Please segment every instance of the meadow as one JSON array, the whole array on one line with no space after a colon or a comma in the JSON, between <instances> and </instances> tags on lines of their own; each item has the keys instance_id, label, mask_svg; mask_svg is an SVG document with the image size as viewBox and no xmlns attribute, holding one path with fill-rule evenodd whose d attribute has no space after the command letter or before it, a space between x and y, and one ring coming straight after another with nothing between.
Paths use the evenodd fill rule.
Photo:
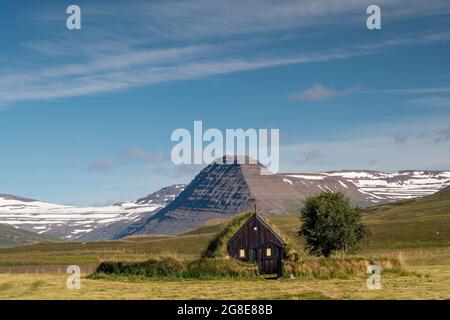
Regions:
<instances>
[{"instance_id":1,"label":"meadow","mask_svg":"<svg viewBox=\"0 0 450 320\"><path fill-rule=\"evenodd\" d=\"M182 279L136 279L115 277L95 279L89 276L102 261L140 262L157 257L171 257L185 261L197 260L206 250L210 242L228 221L218 221L177 237L141 237L98 243L48 243L4 249L0 249L0 299L450 299L450 220L448 214L438 209L426 216L409 211L399 212L398 206L392 205L381 210L368 212L364 217L372 232L372 238L351 256L372 260L388 257L396 258L402 265L401 271L382 271L381 289L368 289L366 283L368 275L362 272L343 278L293 277L274 280L260 277L255 279L210 279L204 280ZM297 215L291 215L270 217L271 222L289 238L301 255L308 256L303 250L302 240L298 236L299 220ZM82 274L80 291L66 289L66 267L72 264L80 265Z\"/></svg>"},{"instance_id":2,"label":"meadow","mask_svg":"<svg viewBox=\"0 0 450 320\"><path fill-rule=\"evenodd\" d=\"M366 286L366 276L362 275L349 279L299 279L267 280L263 279L253 280L181 280L167 281L157 280L153 281L97 280L81 278L81 290L67 290L66 285L66 275L52 274L29 275L23 274L10 275L6 274L0 274L0 299L450 299L450 274L448 266L423 266L410 268L419 274L404 275L388 274L382 276L382 288L378 290L369 290Z\"/></svg>"}]
</instances>

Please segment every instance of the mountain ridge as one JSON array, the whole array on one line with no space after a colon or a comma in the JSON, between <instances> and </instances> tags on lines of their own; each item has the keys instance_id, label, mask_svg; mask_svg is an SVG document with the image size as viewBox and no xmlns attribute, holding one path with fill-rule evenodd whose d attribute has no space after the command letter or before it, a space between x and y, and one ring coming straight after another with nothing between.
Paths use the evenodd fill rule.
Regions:
<instances>
[{"instance_id":1,"label":"mountain ridge","mask_svg":"<svg viewBox=\"0 0 450 320\"><path fill-rule=\"evenodd\" d=\"M189 231L208 219L221 218L247 210L252 210L255 204L259 210L269 214L283 214L295 210L305 198L327 190L340 191L346 194L354 204L364 207L430 195L450 185L450 171L424 170L404 170L387 173L374 170L338 170L322 172L296 173L282 173L268 176L259 174L264 167L259 163L242 165L235 163L220 164L215 162L198 173L189 185L194 184L195 190L184 192L187 186L182 184L169 186L135 201L100 207L81 207L58 205L22 197L4 194L0 195L0 222L27 230L68 240L87 241L95 241L121 238L133 234L176 234Z\"/></svg>"},{"instance_id":2,"label":"mountain ridge","mask_svg":"<svg viewBox=\"0 0 450 320\"><path fill-rule=\"evenodd\" d=\"M381 203L401 200L431 194L450 184L450 171L431 171L406 170L390 173L366 170L352 171L335 171L312 173L265 175L260 174L262 167L260 163L250 164L227 163L223 164L213 163L201 171L178 197L174 201L154 215L133 224L122 232L120 236L148 234L179 234L194 229L209 219L220 218L253 209L255 203L259 211L268 214L285 214L299 207L305 198L327 190L344 192L353 203L364 207ZM225 207L218 205L223 199L239 199L239 206L232 202L227 203ZM226 188L221 180L227 181Z\"/></svg>"},{"instance_id":3,"label":"mountain ridge","mask_svg":"<svg viewBox=\"0 0 450 320\"><path fill-rule=\"evenodd\" d=\"M157 191L135 201L113 204L115 205L92 207L81 207L55 204L17 196L4 194L0 195L0 224L10 225L39 234L43 234L54 237L69 240L96 240L98 236L90 236L97 232L103 236L98 239L104 239L109 238L106 231L118 222L126 224L127 221L135 221L155 212L166 205L179 194L169 194L169 192L178 192L177 189L182 189L185 185L173 185Z\"/></svg>"}]
</instances>

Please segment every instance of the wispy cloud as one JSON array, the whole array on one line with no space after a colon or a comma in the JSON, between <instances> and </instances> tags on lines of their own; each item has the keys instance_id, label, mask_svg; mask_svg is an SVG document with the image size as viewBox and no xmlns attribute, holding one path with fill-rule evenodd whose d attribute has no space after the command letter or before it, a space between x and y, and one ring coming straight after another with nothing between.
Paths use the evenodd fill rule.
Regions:
<instances>
[{"instance_id":1,"label":"wispy cloud","mask_svg":"<svg viewBox=\"0 0 450 320\"><path fill-rule=\"evenodd\" d=\"M241 57L222 57L217 54L221 50L216 46L191 46L167 49L135 50L128 53L110 57L106 59L100 57L81 64L63 65L25 72L4 73L0 78L0 104L5 104L21 101L39 100L88 95L109 92L118 92L128 88L165 82L202 78L232 73L286 65L323 62L373 54L402 44L402 41L388 40L383 47L380 43L375 47L359 45L313 52L289 55L282 57L268 54L262 55L249 55ZM412 37L415 41L407 41L407 45L421 44L426 35L419 37ZM316 88L323 96L325 91ZM450 39L448 32L446 40ZM311 92L310 97L315 96Z\"/></svg>"},{"instance_id":2,"label":"wispy cloud","mask_svg":"<svg viewBox=\"0 0 450 320\"><path fill-rule=\"evenodd\" d=\"M92 172L104 172L113 170L116 166L117 164L114 160L110 159L102 159L104 160L100 160L96 161L89 165L88 170Z\"/></svg>"},{"instance_id":3,"label":"wispy cloud","mask_svg":"<svg viewBox=\"0 0 450 320\"><path fill-rule=\"evenodd\" d=\"M160 164L163 160L167 160L167 154L160 152L150 153L146 151L143 149L135 147L133 147L123 151L125 152L122 153L124 159L136 159L141 160L147 163L156 164Z\"/></svg>"},{"instance_id":4,"label":"wispy cloud","mask_svg":"<svg viewBox=\"0 0 450 320\"><path fill-rule=\"evenodd\" d=\"M168 159L168 155L162 151L154 152L148 152L141 148L136 147L132 147L122 151L115 155L104 159L97 160L91 163L88 167L88 171L95 172L102 172L111 171L129 163L132 163L132 161L136 160L140 163L156 166L161 166L162 162Z\"/></svg>"},{"instance_id":5,"label":"wispy cloud","mask_svg":"<svg viewBox=\"0 0 450 320\"><path fill-rule=\"evenodd\" d=\"M450 141L450 127L446 127L448 128L444 128L438 131L436 136L434 140L436 144L437 143L442 143Z\"/></svg>"},{"instance_id":6,"label":"wispy cloud","mask_svg":"<svg viewBox=\"0 0 450 320\"><path fill-rule=\"evenodd\" d=\"M346 133L332 139L312 141L305 141L289 145L284 145L280 147L281 170L285 172L316 171L343 169L366 169L368 164L375 170L390 171L412 169L434 169L449 170L450 144L450 128L448 124L450 120L447 116L438 118L426 118L419 121L405 121L401 123L387 123L361 127L355 126L348 129ZM400 142L394 138L401 135ZM304 161L311 158L317 160Z\"/></svg>"},{"instance_id":7,"label":"wispy cloud","mask_svg":"<svg viewBox=\"0 0 450 320\"><path fill-rule=\"evenodd\" d=\"M394 144L403 144L407 142L409 138L410 137L406 134L396 133L398 134L395 134L393 138L394 138Z\"/></svg>"},{"instance_id":8,"label":"wispy cloud","mask_svg":"<svg viewBox=\"0 0 450 320\"><path fill-rule=\"evenodd\" d=\"M205 0L170 0L149 2L145 1L128 1L126 5L118 3L108 3L108 6L95 6L90 8L90 12L100 17L113 17L117 20L117 12L121 13L121 19L129 25L142 30L156 38L183 39L189 39L231 36L297 28L309 28L326 23L336 22L340 24L353 23L360 23L367 7L374 1L364 0L281 0L277 1L267 0L217 0L213 1ZM401 19L450 12L450 4L444 0L430 0L425 3L419 0L386 0L376 2L383 7L383 15L391 21Z\"/></svg>"},{"instance_id":9,"label":"wispy cloud","mask_svg":"<svg viewBox=\"0 0 450 320\"><path fill-rule=\"evenodd\" d=\"M434 94L445 93L450 92L450 86L445 86L443 87L432 87L412 88L398 89L384 90L381 92L386 93L401 95L417 95L430 94Z\"/></svg>"},{"instance_id":10,"label":"wispy cloud","mask_svg":"<svg viewBox=\"0 0 450 320\"><path fill-rule=\"evenodd\" d=\"M320 84L316 84L310 88L299 92L292 93L289 97L289 99L295 101L299 100L310 101L321 101L329 99L334 97L351 94L359 89L356 86L340 90L334 89L335 88L326 87Z\"/></svg>"},{"instance_id":11,"label":"wispy cloud","mask_svg":"<svg viewBox=\"0 0 450 320\"><path fill-rule=\"evenodd\" d=\"M446 108L450 107L450 97L448 96L425 96L427 97L423 97L415 98L407 100L407 104L408 103L423 107L438 108Z\"/></svg>"},{"instance_id":12,"label":"wispy cloud","mask_svg":"<svg viewBox=\"0 0 450 320\"><path fill-rule=\"evenodd\" d=\"M189 0L185 1L175 0L150 2L138 0L124 2L83 4L83 11L89 24L89 32L71 33L54 31L54 23L61 23L60 5L46 6L46 12L30 13L25 17L30 25L38 24L41 30L48 30L48 37L24 41L21 46L25 52L8 58L8 64L0 68L0 105L4 106L15 102L40 100L118 92L131 88L171 81L189 80L293 64L316 63L379 53L396 47L420 45L448 41L450 37L450 32L432 32L388 38L382 41L344 45L340 47L321 48L311 52L277 52L273 45L287 29L306 28L310 28L322 23L340 25L353 19L347 17L343 23L342 16L351 17L360 23L369 1L353 0L328 0L319 2L315 0L250 0L245 2L234 0ZM394 19L450 12L450 4L443 0L432 0L432 4L416 0L388 0L381 3L386 9L386 14ZM312 99L339 95L339 91L329 92L324 86L308 94ZM265 37L268 43L263 50L255 50L259 37ZM67 63L67 55L73 62ZM172 46L168 47L169 40Z\"/></svg>"},{"instance_id":13,"label":"wispy cloud","mask_svg":"<svg viewBox=\"0 0 450 320\"><path fill-rule=\"evenodd\" d=\"M315 149L312 149L312 150L304 152L302 155L303 157L302 159L297 161L297 164L302 165L311 162L315 162L321 161L326 158L326 155L323 153Z\"/></svg>"}]
</instances>

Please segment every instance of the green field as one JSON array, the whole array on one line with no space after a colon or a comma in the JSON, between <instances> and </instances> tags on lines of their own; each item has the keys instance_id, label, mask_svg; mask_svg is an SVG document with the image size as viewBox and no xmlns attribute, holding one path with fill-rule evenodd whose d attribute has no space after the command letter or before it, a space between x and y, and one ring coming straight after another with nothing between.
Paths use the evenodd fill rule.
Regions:
<instances>
[{"instance_id":1,"label":"green field","mask_svg":"<svg viewBox=\"0 0 450 320\"><path fill-rule=\"evenodd\" d=\"M130 281L94 280L81 278L81 290L70 290L65 287L66 276L57 274L25 275L16 275L0 274L0 299L450 299L450 272L448 266L432 266L412 267L415 271L425 276L407 275L403 276L387 274L382 276L381 283L383 287L379 290L367 289L365 275L344 280L340 279L333 279L329 280L315 279L272 280L214 280L142 281L136 282Z\"/></svg>"},{"instance_id":2,"label":"green field","mask_svg":"<svg viewBox=\"0 0 450 320\"><path fill-rule=\"evenodd\" d=\"M65 286L67 265L75 264L80 266L84 276L91 272L101 261L143 261L153 257L170 256L185 260L193 260L199 258L215 235L226 225L226 221L216 221L189 233L176 237L139 237L100 243L45 243L4 249L0 249L0 298L5 299L159 299L205 298L228 299L423 299L450 299L450 191L446 190L432 196L399 203L373 207L365 211L364 220L371 229L372 237L354 256L375 259L383 257L395 257L403 263L404 273L385 272L382 276L382 290L368 290L366 284L367 277L364 273L345 279L316 279L312 278L267 280L170 280L165 281L145 280L138 281L101 279L97 280L82 278L82 289L69 291ZM299 220L296 214L270 217L271 222L292 242L300 253L304 256L302 241L297 235Z\"/></svg>"}]
</instances>

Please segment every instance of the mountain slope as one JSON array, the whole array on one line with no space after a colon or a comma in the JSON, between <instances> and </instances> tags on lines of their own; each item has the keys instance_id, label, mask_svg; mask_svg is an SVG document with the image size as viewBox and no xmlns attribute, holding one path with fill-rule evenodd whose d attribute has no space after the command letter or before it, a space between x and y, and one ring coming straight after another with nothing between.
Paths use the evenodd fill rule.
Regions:
<instances>
[{"instance_id":1,"label":"mountain slope","mask_svg":"<svg viewBox=\"0 0 450 320\"><path fill-rule=\"evenodd\" d=\"M450 172L430 171L403 171L392 173L384 173L373 171L336 171L319 173L260 175L265 168L259 164L248 164L248 158L246 164L239 164L233 161L226 163L213 163L200 172L186 188L184 192L170 204L153 216L141 220L137 223L133 223L117 236L127 236L131 234L178 234L194 229L208 220L232 215L245 211L254 209L252 199L256 200L256 205L259 211L269 215L284 214L292 212L298 208L306 197L318 194L327 190L340 191L346 194L351 200L355 204L365 207L375 204L396 201L433 193L450 184Z\"/></svg>"},{"instance_id":2,"label":"mountain slope","mask_svg":"<svg viewBox=\"0 0 450 320\"><path fill-rule=\"evenodd\" d=\"M150 215L170 203L183 189L185 185L173 185L151 194L146 197L133 202L119 203L114 205L99 207L83 207L69 206L50 203L9 195L0 195L0 224L8 224L26 230L54 237L63 238L71 240L83 240L85 239L94 240L98 238L105 239L109 238L108 233L109 229L113 230L117 227L121 225L125 228L128 222L134 222ZM95 236L99 232L101 236Z\"/></svg>"},{"instance_id":3,"label":"mountain slope","mask_svg":"<svg viewBox=\"0 0 450 320\"><path fill-rule=\"evenodd\" d=\"M24 245L35 244L37 243L51 241L52 239L48 237L31 232L30 231L22 230L6 225L0 224L0 248L4 248Z\"/></svg>"},{"instance_id":4,"label":"mountain slope","mask_svg":"<svg viewBox=\"0 0 450 320\"><path fill-rule=\"evenodd\" d=\"M450 186L449 186L431 195L426 196L394 203L388 203L368 208L364 211L373 219L380 219L392 221L418 220L422 221L431 219L436 220L441 220L450 221Z\"/></svg>"},{"instance_id":5,"label":"mountain slope","mask_svg":"<svg viewBox=\"0 0 450 320\"><path fill-rule=\"evenodd\" d=\"M273 175L260 175L264 167L259 164L238 164L228 160L227 164L212 164L200 172L183 193L185 185L177 185L169 186L136 201L101 207L82 207L58 205L10 195L0 195L0 223L6 224L42 234L76 241L94 241L115 239L133 234L177 234L194 229L204 222L216 218L223 218L247 210L253 210L254 200L259 211L268 214L283 214L295 211L301 204L305 197L315 195L326 190L340 191L346 194L354 204L365 207L428 195L450 185L450 171L402 171L391 173L364 170L348 171L336 171L313 173L289 173Z\"/></svg>"},{"instance_id":6,"label":"mountain slope","mask_svg":"<svg viewBox=\"0 0 450 320\"><path fill-rule=\"evenodd\" d=\"M335 171L315 173L291 174L284 174L280 175L300 191L307 194L316 194L326 190L342 191L352 199L353 203L363 206L367 206L381 203L390 202L413 198L432 194L445 187L450 185L450 171L401 171L390 173L386 173L375 171L360 170L356 171Z\"/></svg>"},{"instance_id":7,"label":"mountain slope","mask_svg":"<svg viewBox=\"0 0 450 320\"><path fill-rule=\"evenodd\" d=\"M152 217L132 225L118 236L122 237L134 234L179 234L195 228L204 222L213 218L222 218L253 209L255 202L258 209L270 214L287 214L292 207L300 204L304 196L291 185L284 182L281 177L274 175L260 175L261 171L265 168L259 164L239 164L234 161L223 164L214 162L201 171L179 196L171 203Z\"/></svg>"},{"instance_id":8,"label":"mountain slope","mask_svg":"<svg viewBox=\"0 0 450 320\"><path fill-rule=\"evenodd\" d=\"M375 247L384 249L388 248L417 247L423 248L428 247L444 247L448 248L450 245L450 187L447 187L435 194L413 199L371 207L366 209L364 219L366 223L370 224L372 232L372 241Z\"/></svg>"}]
</instances>

